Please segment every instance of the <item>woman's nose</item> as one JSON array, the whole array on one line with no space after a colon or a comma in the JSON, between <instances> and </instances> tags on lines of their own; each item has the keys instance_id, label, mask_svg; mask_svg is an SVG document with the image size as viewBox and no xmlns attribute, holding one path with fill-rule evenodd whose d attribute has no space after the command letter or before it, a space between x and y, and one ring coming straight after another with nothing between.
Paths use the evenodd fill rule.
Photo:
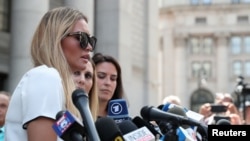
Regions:
<instances>
[{"instance_id":1,"label":"woman's nose","mask_svg":"<svg viewBox=\"0 0 250 141\"><path fill-rule=\"evenodd\" d=\"M85 77L83 76L81 76L78 83L82 85L85 83Z\"/></svg>"}]
</instances>

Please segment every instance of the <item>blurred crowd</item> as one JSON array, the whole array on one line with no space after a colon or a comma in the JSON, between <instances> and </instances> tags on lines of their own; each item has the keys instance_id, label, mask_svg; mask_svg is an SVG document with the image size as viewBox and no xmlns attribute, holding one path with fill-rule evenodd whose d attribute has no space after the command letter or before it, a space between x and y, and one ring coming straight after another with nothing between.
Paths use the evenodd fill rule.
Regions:
<instances>
[{"instance_id":1,"label":"blurred crowd","mask_svg":"<svg viewBox=\"0 0 250 141\"><path fill-rule=\"evenodd\" d=\"M204 116L204 121L207 125L214 124L218 124L218 121L221 120L227 120L229 125L230 124L233 125L237 125L250 124L250 103L246 101L245 105L246 107L244 111L242 107L238 109L234 102L234 100L231 95L232 94L226 93L216 93L215 100L214 98L214 103L205 103L200 107L199 112L201 114ZM245 118L243 113L243 112L245 112Z\"/></svg>"}]
</instances>

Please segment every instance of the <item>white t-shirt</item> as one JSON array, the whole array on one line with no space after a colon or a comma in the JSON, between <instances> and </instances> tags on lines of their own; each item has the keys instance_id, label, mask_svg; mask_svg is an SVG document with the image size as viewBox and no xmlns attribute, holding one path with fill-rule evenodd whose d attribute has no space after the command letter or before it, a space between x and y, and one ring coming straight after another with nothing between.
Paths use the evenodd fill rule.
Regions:
<instances>
[{"instance_id":1,"label":"white t-shirt","mask_svg":"<svg viewBox=\"0 0 250 141\"><path fill-rule=\"evenodd\" d=\"M11 99L6 116L5 129L5 141L27 141L27 130L25 129L26 123L38 117L42 116L50 118L55 119L58 112L65 109L65 103L63 87L61 78L57 70L53 68L48 68L45 64L32 69L25 74L20 81L15 90L11 98ZM57 141L62 141L58 136Z\"/></svg>"}]
</instances>

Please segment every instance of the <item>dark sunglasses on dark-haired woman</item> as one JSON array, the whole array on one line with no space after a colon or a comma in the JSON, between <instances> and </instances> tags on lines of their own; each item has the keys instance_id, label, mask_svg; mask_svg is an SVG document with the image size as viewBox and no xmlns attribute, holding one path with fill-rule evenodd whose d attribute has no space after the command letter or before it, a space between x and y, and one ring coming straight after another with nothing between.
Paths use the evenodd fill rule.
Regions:
<instances>
[{"instance_id":1,"label":"dark sunglasses on dark-haired woman","mask_svg":"<svg viewBox=\"0 0 250 141\"><path fill-rule=\"evenodd\" d=\"M80 43L81 48L83 49L87 48L88 44L89 42L92 47L92 50L91 51L92 53L95 48L96 42L97 42L97 38L93 36L89 36L87 33L83 32L72 32L74 33L70 33L66 35L66 37L68 36L72 36L76 38Z\"/></svg>"}]
</instances>

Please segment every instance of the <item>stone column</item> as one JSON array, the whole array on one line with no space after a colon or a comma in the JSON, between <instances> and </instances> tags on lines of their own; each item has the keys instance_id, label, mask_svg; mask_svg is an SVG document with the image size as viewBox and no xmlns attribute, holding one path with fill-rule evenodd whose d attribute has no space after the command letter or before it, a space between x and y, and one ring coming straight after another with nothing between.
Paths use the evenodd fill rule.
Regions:
<instances>
[{"instance_id":1,"label":"stone column","mask_svg":"<svg viewBox=\"0 0 250 141\"><path fill-rule=\"evenodd\" d=\"M13 92L24 73L32 67L31 59L30 54L30 47L32 38L36 28L41 18L47 11L49 7L49 1L47 0L13 0L12 3L11 20L10 53L10 60L9 79L8 77L9 83L8 88L10 92Z\"/></svg>"},{"instance_id":2,"label":"stone column","mask_svg":"<svg viewBox=\"0 0 250 141\"><path fill-rule=\"evenodd\" d=\"M92 0L64 0L64 5L67 6L68 6L79 9L82 12L88 17L88 23L91 35L92 34L94 34L94 8L95 10L94 5L94 1Z\"/></svg>"},{"instance_id":3,"label":"stone column","mask_svg":"<svg viewBox=\"0 0 250 141\"><path fill-rule=\"evenodd\" d=\"M229 33L216 33L215 36L217 39L217 60L216 58L217 66L216 64L217 70L216 78L217 80L217 91L219 91L226 92L228 89L228 81L229 83L228 76L229 72L228 63L227 63L229 58L228 57L228 51L227 47L228 45L228 41Z\"/></svg>"},{"instance_id":4,"label":"stone column","mask_svg":"<svg viewBox=\"0 0 250 141\"><path fill-rule=\"evenodd\" d=\"M175 70L173 75L175 75L175 82L173 82L175 85L175 93L178 97L188 97L187 94L188 94L186 90L186 86L187 82L186 81L187 79L186 72L187 74L186 61L187 63L186 58L186 39L185 35L177 35L175 39ZM189 99L187 98L186 99L182 99L182 104L186 106L187 104L188 106Z\"/></svg>"}]
</instances>

